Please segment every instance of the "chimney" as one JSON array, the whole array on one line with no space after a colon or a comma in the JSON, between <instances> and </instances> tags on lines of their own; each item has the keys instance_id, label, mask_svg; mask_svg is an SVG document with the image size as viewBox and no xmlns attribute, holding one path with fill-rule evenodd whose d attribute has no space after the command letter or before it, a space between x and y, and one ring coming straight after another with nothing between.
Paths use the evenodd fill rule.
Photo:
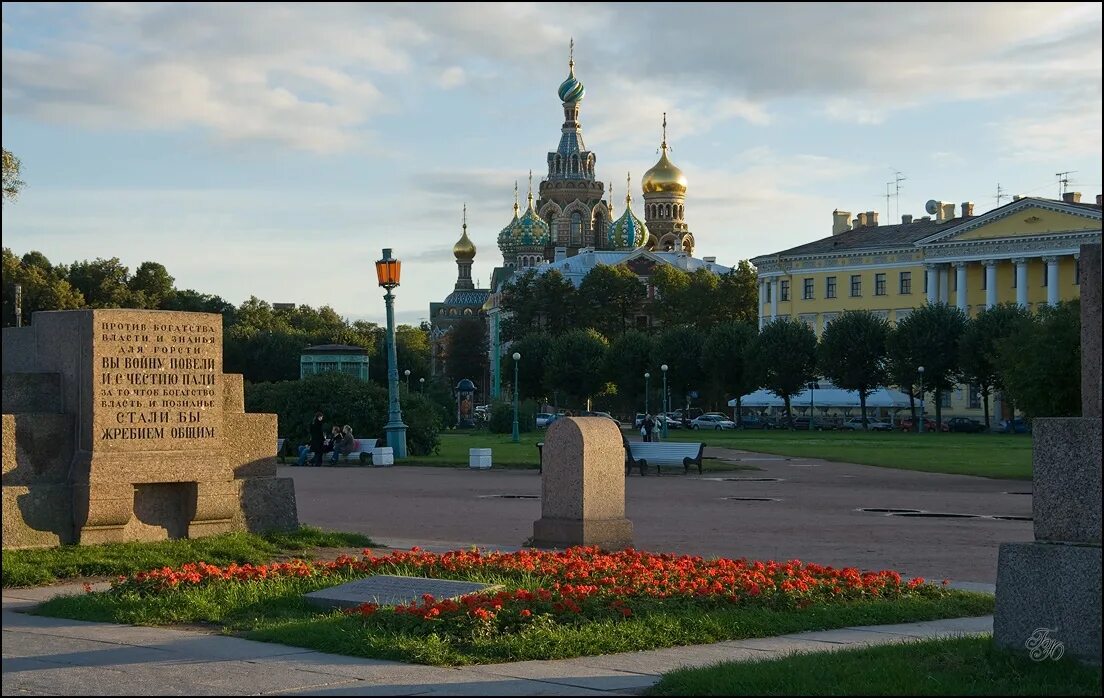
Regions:
<instances>
[{"instance_id":1,"label":"chimney","mask_svg":"<svg viewBox=\"0 0 1104 698\"><path fill-rule=\"evenodd\" d=\"M867 217L867 224L871 226L878 226L878 217L879 215L877 211L869 211L866 213Z\"/></svg>"},{"instance_id":2,"label":"chimney","mask_svg":"<svg viewBox=\"0 0 1104 698\"><path fill-rule=\"evenodd\" d=\"M961 215L964 217L969 217L974 215L974 203L969 201L961 202Z\"/></svg>"},{"instance_id":3,"label":"chimney","mask_svg":"<svg viewBox=\"0 0 1104 698\"><path fill-rule=\"evenodd\" d=\"M867 212L859 212L856 219L857 223L856 227L864 227L868 225Z\"/></svg>"},{"instance_id":4,"label":"chimney","mask_svg":"<svg viewBox=\"0 0 1104 698\"><path fill-rule=\"evenodd\" d=\"M1081 199L1081 192L1065 192L1063 195L1063 201L1067 203L1080 203Z\"/></svg>"},{"instance_id":5,"label":"chimney","mask_svg":"<svg viewBox=\"0 0 1104 698\"><path fill-rule=\"evenodd\" d=\"M932 220L931 216L924 216L917 220L922 221L930 221Z\"/></svg>"},{"instance_id":6,"label":"chimney","mask_svg":"<svg viewBox=\"0 0 1104 698\"><path fill-rule=\"evenodd\" d=\"M1018 201L1025 197L1021 196L1023 195L1015 194L1012 198L1013 202Z\"/></svg>"},{"instance_id":7,"label":"chimney","mask_svg":"<svg viewBox=\"0 0 1104 698\"><path fill-rule=\"evenodd\" d=\"M1102 196L1103 195L1100 194L1096 195L1096 205L1098 206L1102 206Z\"/></svg>"},{"instance_id":8,"label":"chimney","mask_svg":"<svg viewBox=\"0 0 1104 698\"><path fill-rule=\"evenodd\" d=\"M913 221L913 216L910 214L903 214L901 220L902 224L911 224Z\"/></svg>"},{"instance_id":9,"label":"chimney","mask_svg":"<svg viewBox=\"0 0 1104 698\"><path fill-rule=\"evenodd\" d=\"M940 202L939 211L937 221L941 223L955 218L955 203L946 203Z\"/></svg>"},{"instance_id":10,"label":"chimney","mask_svg":"<svg viewBox=\"0 0 1104 698\"><path fill-rule=\"evenodd\" d=\"M832 235L837 235L851 229L850 219L851 217L851 213L846 211L841 211L837 209L832 212L833 220Z\"/></svg>"},{"instance_id":11,"label":"chimney","mask_svg":"<svg viewBox=\"0 0 1104 698\"><path fill-rule=\"evenodd\" d=\"M851 227L852 229L856 229L860 227L859 218L857 217L853 219L852 218L852 223Z\"/></svg>"},{"instance_id":12,"label":"chimney","mask_svg":"<svg viewBox=\"0 0 1104 698\"><path fill-rule=\"evenodd\" d=\"M567 255L567 247L556 247L554 254L554 261L558 262L566 259Z\"/></svg>"},{"instance_id":13,"label":"chimney","mask_svg":"<svg viewBox=\"0 0 1104 698\"><path fill-rule=\"evenodd\" d=\"M713 270L713 267L716 261L716 256L708 256L703 258L703 262L705 263L705 268L711 271Z\"/></svg>"}]
</instances>

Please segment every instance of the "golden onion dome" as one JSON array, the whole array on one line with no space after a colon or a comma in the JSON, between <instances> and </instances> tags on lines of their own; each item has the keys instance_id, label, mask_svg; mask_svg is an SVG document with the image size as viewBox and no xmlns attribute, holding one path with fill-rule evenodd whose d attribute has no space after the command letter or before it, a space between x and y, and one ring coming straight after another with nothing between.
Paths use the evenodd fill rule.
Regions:
<instances>
[{"instance_id":1,"label":"golden onion dome","mask_svg":"<svg viewBox=\"0 0 1104 698\"><path fill-rule=\"evenodd\" d=\"M645 193L655 193L659 192L685 194L687 189L687 180L681 169L674 165L668 158L666 145L664 142L661 156L657 164L647 171L642 180L642 188Z\"/></svg>"},{"instance_id":2,"label":"golden onion dome","mask_svg":"<svg viewBox=\"0 0 1104 698\"><path fill-rule=\"evenodd\" d=\"M476 248L474 244L467 235L466 212L466 205L465 203L463 218L463 230L462 237L455 244L453 248L453 254L457 261L472 261L476 254Z\"/></svg>"}]
</instances>

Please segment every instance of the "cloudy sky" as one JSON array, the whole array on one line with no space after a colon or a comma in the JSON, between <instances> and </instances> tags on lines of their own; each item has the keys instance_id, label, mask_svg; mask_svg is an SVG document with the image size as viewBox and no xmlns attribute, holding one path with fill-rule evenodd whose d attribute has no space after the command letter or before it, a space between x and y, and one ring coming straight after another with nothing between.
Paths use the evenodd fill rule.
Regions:
<instances>
[{"instance_id":1,"label":"cloudy sky","mask_svg":"<svg viewBox=\"0 0 1104 698\"><path fill-rule=\"evenodd\" d=\"M252 295L271 301L330 305L349 318L382 319L382 303L371 265L386 245L406 262L396 310L400 322L416 322L452 288L456 270L449 251L460 233L461 206L468 203L470 234L479 249L473 275L485 285L500 258L495 235L511 219L513 181L543 174L546 151L556 147L563 115L555 91L566 75L568 38L575 37L577 73L588 89L580 112L587 146L598 155L598 174L622 200L626 171L638 178L657 159L661 114L668 111L672 158L688 176L687 219L698 241L698 253L727 264L823 237L830 232L832 208L881 211L882 220L922 212L925 200L975 201L979 212L994 207L996 191L1057 197L1056 172L1071 171L1072 187L1090 200L1101 191L1101 4L779 5L611 5L105 4L3 4L3 145L23 160L26 188L17 203L3 206L3 243L19 254L36 248L55 261L117 256L132 268L146 260L161 261L183 286L219 294L236 303ZM905 175L899 199L884 198L895 169Z\"/></svg>"}]
</instances>

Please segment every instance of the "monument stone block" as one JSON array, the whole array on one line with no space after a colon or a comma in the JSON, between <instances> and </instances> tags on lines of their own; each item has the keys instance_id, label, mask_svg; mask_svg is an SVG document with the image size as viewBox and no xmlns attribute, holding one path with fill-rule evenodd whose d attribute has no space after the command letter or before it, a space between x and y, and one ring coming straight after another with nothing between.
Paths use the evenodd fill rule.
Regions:
<instances>
[{"instance_id":1,"label":"monument stone block","mask_svg":"<svg viewBox=\"0 0 1104 698\"><path fill-rule=\"evenodd\" d=\"M1033 513L1035 540L1055 542L1101 543L1102 510L1101 503L1101 420L1080 418L1038 418L1033 421Z\"/></svg>"},{"instance_id":2,"label":"monument stone block","mask_svg":"<svg viewBox=\"0 0 1104 698\"><path fill-rule=\"evenodd\" d=\"M423 601L423 595L430 594L437 600L452 599L478 592L498 588L493 585L472 582L426 578L383 575L376 575L305 594L304 598L312 604L327 608L350 608L366 603L374 603L384 607Z\"/></svg>"},{"instance_id":3,"label":"monument stone block","mask_svg":"<svg viewBox=\"0 0 1104 698\"><path fill-rule=\"evenodd\" d=\"M542 518L534 523L533 544L539 547L565 547L575 545L592 545L610 549L632 546L632 524L625 516L624 450L622 436L616 424L607 418L585 417L557 419L548 430L543 451L542 492Z\"/></svg>"},{"instance_id":4,"label":"monument stone block","mask_svg":"<svg viewBox=\"0 0 1104 698\"><path fill-rule=\"evenodd\" d=\"M55 373L20 373L5 376L2 387L3 412L7 414L22 413L63 413L62 405L60 376Z\"/></svg>"},{"instance_id":5,"label":"monument stone block","mask_svg":"<svg viewBox=\"0 0 1104 698\"><path fill-rule=\"evenodd\" d=\"M1081 305L1082 383L1082 417L1099 419L1103 416L1102 409L1102 340L1101 330L1102 324L1102 269L1101 244L1081 245L1079 261Z\"/></svg>"}]
</instances>

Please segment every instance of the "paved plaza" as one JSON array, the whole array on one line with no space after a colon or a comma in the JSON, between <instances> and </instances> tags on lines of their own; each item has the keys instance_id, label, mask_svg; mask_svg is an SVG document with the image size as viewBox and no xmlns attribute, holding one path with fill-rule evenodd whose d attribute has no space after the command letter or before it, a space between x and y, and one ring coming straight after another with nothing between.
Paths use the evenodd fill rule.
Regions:
<instances>
[{"instance_id":1,"label":"paved plaza","mask_svg":"<svg viewBox=\"0 0 1104 698\"><path fill-rule=\"evenodd\" d=\"M927 473L709 448L706 455L760 468L699 475L629 476L626 485L626 514L633 523L636 547L650 551L764 559L797 559L829 565L895 569L910 575L992 584L996 578L998 545L1003 542L1033 540L1030 520L904 516L857 511L862 508L917 510L921 512L1029 518L1031 514L1030 482ZM328 529L362 532L389 546L430 545L444 549L476 544L510 549L520 547L533 533L533 522L541 517L541 480L536 471L396 466L392 468L280 468L280 475L294 477L300 522ZM526 495L533 498L501 498L493 495ZM778 481L756 482L755 478L774 478Z\"/></svg>"}]
</instances>

